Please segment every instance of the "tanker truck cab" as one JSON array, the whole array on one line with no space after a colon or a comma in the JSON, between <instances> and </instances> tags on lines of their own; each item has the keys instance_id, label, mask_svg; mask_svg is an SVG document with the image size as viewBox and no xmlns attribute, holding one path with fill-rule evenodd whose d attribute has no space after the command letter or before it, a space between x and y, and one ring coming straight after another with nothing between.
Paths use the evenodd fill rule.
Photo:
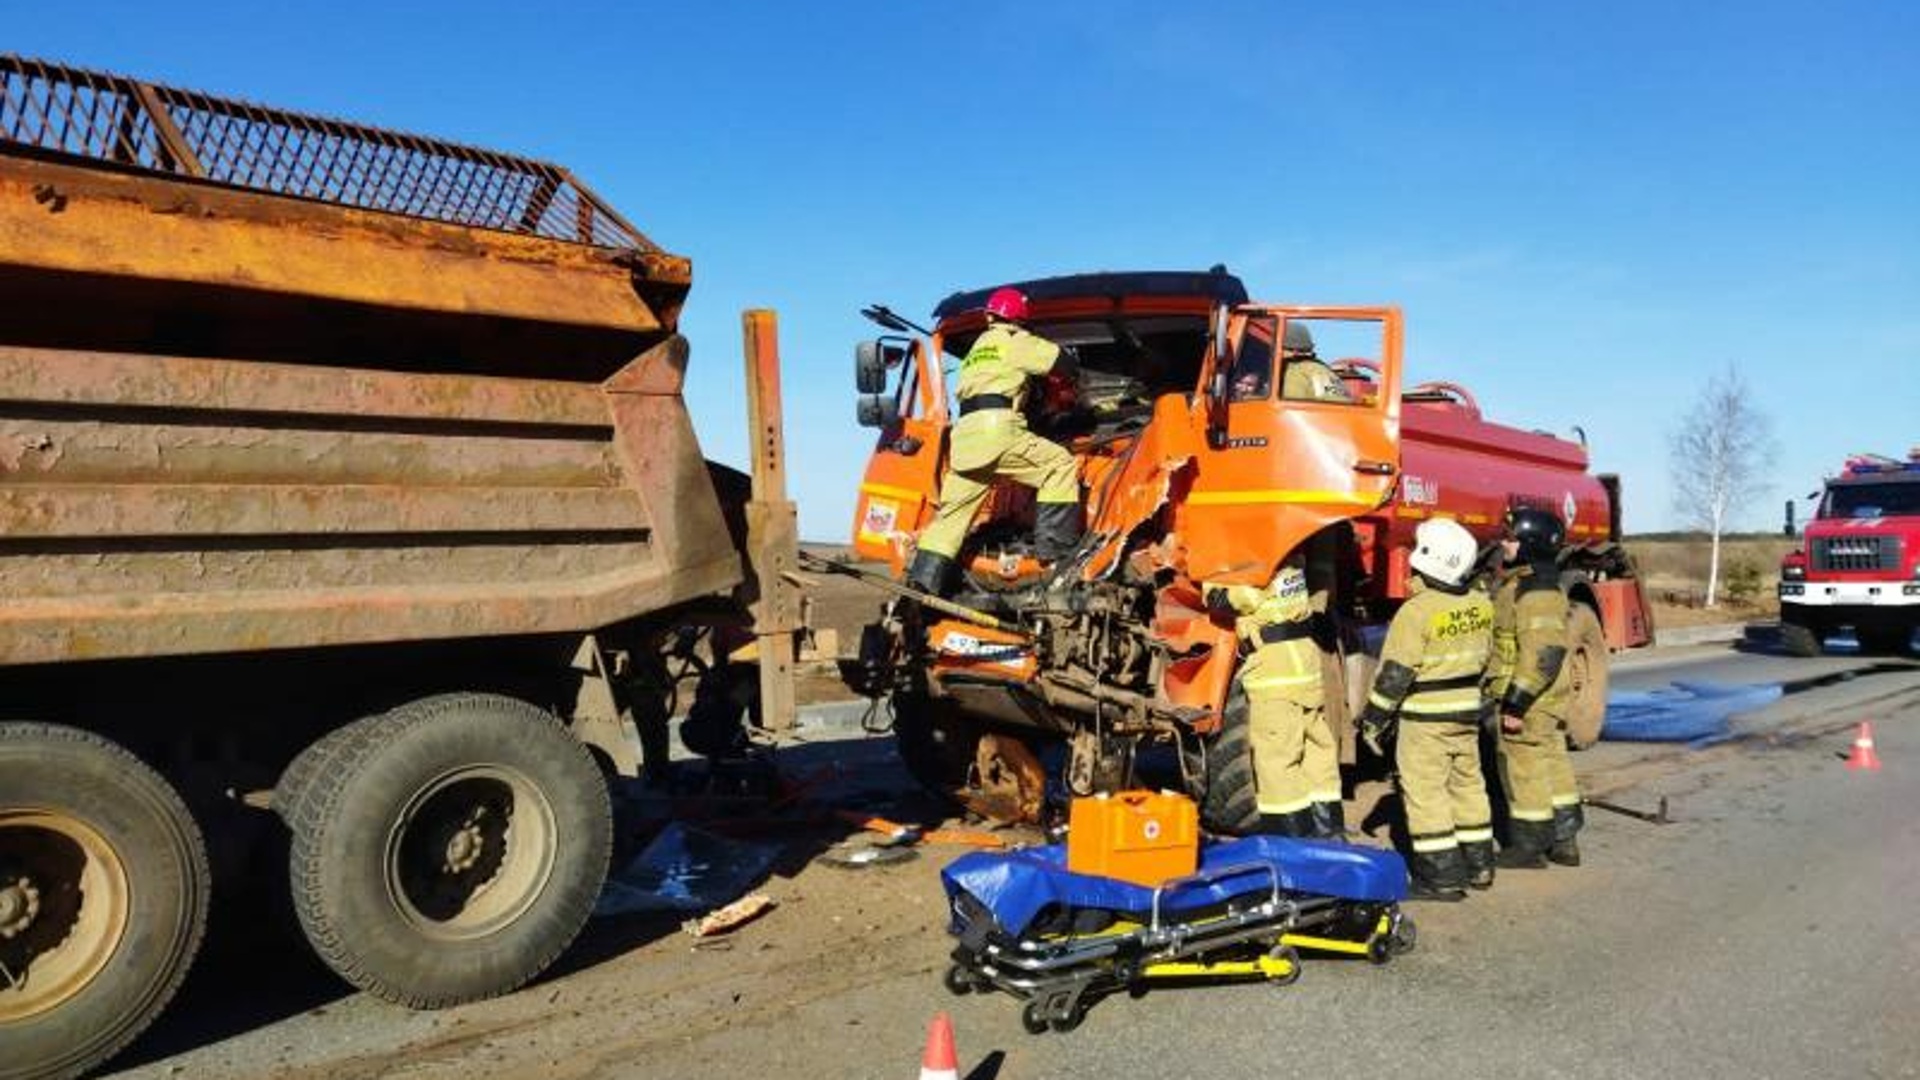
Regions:
<instances>
[{"instance_id":1,"label":"tanker truck cab","mask_svg":"<svg viewBox=\"0 0 1920 1080\"><path fill-rule=\"evenodd\" d=\"M1783 646L1795 655L1818 655L1827 636L1851 626L1864 652L1901 652L1911 648L1914 631L1920 624L1920 449L1915 449L1904 462L1875 455L1860 455L1848 460L1842 474L1827 481L1813 518L1807 525L1801 547L1783 558L1779 589Z\"/></svg>"}]
</instances>

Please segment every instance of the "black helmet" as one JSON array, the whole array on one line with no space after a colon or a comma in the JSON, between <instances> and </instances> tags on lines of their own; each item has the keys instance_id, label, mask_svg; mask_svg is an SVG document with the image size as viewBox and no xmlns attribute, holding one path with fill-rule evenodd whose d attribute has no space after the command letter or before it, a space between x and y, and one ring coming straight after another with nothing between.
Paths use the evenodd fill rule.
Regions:
<instances>
[{"instance_id":1,"label":"black helmet","mask_svg":"<svg viewBox=\"0 0 1920 1080\"><path fill-rule=\"evenodd\" d=\"M1314 340L1306 323L1298 320L1290 320L1285 324L1282 346L1286 352L1313 356L1315 350Z\"/></svg>"},{"instance_id":2,"label":"black helmet","mask_svg":"<svg viewBox=\"0 0 1920 1080\"><path fill-rule=\"evenodd\" d=\"M1509 508L1504 519L1504 536L1519 541L1519 556L1522 561L1554 560L1565 539L1564 527L1558 517L1548 511L1526 506Z\"/></svg>"}]
</instances>

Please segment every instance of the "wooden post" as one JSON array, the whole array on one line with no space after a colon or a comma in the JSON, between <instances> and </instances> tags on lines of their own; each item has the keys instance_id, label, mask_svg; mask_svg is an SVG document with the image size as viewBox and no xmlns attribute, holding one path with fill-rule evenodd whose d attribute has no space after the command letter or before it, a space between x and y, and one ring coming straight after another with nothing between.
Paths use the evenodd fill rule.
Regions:
<instances>
[{"instance_id":1,"label":"wooden post","mask_svg":"<svg viewBox=\"0 0 1920 1080\"><path fill-rule=\"evenodd\" d=\"M797 715L793 671L797 633L804 629L799 591L790 576L797 568L798 555L796 507L787 497L776 314L772 311L757 309L742 313L752 457L753 495L747 506L749 575L757 598L752 605L759 663L762 718L766 729L777 734L791 730Z\"/></svg>"}]
</instances>

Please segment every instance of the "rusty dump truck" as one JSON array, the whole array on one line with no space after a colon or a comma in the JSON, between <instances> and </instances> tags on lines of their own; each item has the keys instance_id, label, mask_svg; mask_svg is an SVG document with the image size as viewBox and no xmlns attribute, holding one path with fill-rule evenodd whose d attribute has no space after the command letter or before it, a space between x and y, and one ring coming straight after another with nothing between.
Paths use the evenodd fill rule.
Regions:
<instances>
[{"instance_id":1,"label":"rusty dump truck","mask_svg":"<svg viewBox=\"0 0 1920 1080\"><path fill-rule=\"evenodd\" d=\"M889 701L902 757L923 783L993 817L1034 817L1044 789L1037 748L1065 744L1067 788L1078 795L1125 784L1140 745L1177 745L1185 781L1211 828L1241 832L1257 822L1234 627L1204 606L1202 583L1266 584L1283 558L1303 552L1332 719L1353 761L1350 717L1365 694L1384 627L1408 592L1413 526L1430 516L1454 517L1491 548L1506 509L1522 503L1551 509L1568 527L1562 581L1574 605L1568 670L1576 698L1568 735L1576 746L1597 738L1605 710L1608 650L1648 644L1653 630L1641 583L1621 540L1618 480L1590 473L1583 444L1487 420L1469 390L1445 381L1402 387L1402 314L1394 307L1306 307L1252 303L1241 281L1221 267L1208 270L1081 274L1012 283L1031 299L1031 329L1078 353L1078 378L1033 395L1035 430L1069 448L1077 460L1089 527L1077 551L1043 578L1030 545L1033 493L1003 481L986 500L957 559L964 577L954 605L902 599L862 635L860 662L848 671L853 689ZM986 289L949 296L926 332L882 307L866 313L890 332L857 348L858 417L879 433L861 485L852 531L857 553L900 570L935 509L954 404L946 371L985 327ZM1282 343L1304 326L1344 392L1315 399L1290 398Z\"/></svg>"},{"instance_id":2,"label":"rusty dump truck","mask_svg":"<svg viewBox=\"0 0 1920 1080\"><path fill-rule=\"evenodd\" d=\"M200 943L215 876L258 868L287 876L299 921L320 956L355 987L424 1008L504 992L539 974L577 935L600 892L614 835L607 778L665 751L664 640L689 625L749 626L762 640L769 726L791 715L791 683L780 681L799 614L785 576L794 556L793 506L784 500L772 313L746 316L755 478L705 462L680 393L690 351L675 325L691 282L689 261L658 248L563 168L490 151L0 54L0 1078L72 1075L98 1064L146 1026L176 990ZM249 844L278 813L290 830L290 865L249 867L269 845Z\"/></svg>"}]
</instances>

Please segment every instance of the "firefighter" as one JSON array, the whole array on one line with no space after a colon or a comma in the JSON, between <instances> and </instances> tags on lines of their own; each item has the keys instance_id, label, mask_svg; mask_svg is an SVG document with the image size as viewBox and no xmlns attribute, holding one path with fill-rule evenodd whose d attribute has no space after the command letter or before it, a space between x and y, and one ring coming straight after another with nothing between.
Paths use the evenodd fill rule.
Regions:
<instances>
[{"instance_id":1,"label":"firefighter","mask_svg":"<svg viewBox=\"0 0 1920 1080\"><path fill-rule=\"evenodd\" d=\"M1325 720L1321 652L1311 633L1312 614L1301 556L1295 555L1282 563L1266 588L1237 585L1207 585L1204 591L1208 609L1233 616L1247 656L1241 667L1241 681L1249 701L1249 734L1261 833L1298 837L1344 838L1344 818L1337 749Z\"/></svg>"},{"instance_id":2,"label":"firefighter","mask_svg":"<svg viewBox=\"0 0 1920 1080\"><path fill-rule=\"evenodd\" d=\"M1490 804L1481 770L1479 735L1483 707L1482 686L1492 647L1493 608L1486 595L1468 584L1478 556L1478 545L1463 526L1447 518L1421 522L1409 564L1418 578L1390 625L1368 700L1358 721L1361 737L1377 754L1388 731L1398 728L1395 762L1411 847L1409 863L1415 898L1454 901L1463 899L1467 887L1491 886L1495 859Z\"/></svg>"},{"instance_id":3,"label":"firefighter","mask_svg":"<svg viewBox=\"0 0 1920 1080\"><path fill-rule=\"evenodd\" d=\"M1282 351L1283 371L1281 395L1283 399L1323 401L1349 403L1353 400L1344 383L1331 367L1319 359L1308 326L1303 322L1289 320L1285 326Z\"/></svg>"},{"instance_id":4,"label":"firefighter","mask_svg":"<svg viewBox=\"0 0 1920 1080\"><path fill-rule=\"evenodd\" d=\"M1494 662L1489 672L1488 697L1497 704L1500 717L1499 760L1501 778L1509 802L1510 834L1497 862L1504 868L1541 868L1552 862L1576 867L1581 861L1575 837L1585 821L1564 731L1572 694L1567 673L1569 601L1560 587L1557 558L1565 535L1561 521L1549 511L1519 506L1507 512L1501 545L1504 566L1495 591Z\"/></svg>"},{"instance_id":5,"label":"firefighter","mask_svg":"<svg viewBox=\"0 0 1920 1080\"><path fill-rule=\"evenodd\" d=\"M1006 477L1036 490L1035 549L1042 562L1056 562L1069 554L1080 539L1082 526L1077 463L1068 450L1029 431L1022 412L1029 378L1063 368L1071 375L1072 360L1054 343L1025 329L1030 303L1020 290L1002 287L991 294L986 305L987 327L976 339L960 364L956 388L958 419L952 429L948 463L934 519L921 533L907 583L931 594L945 595L955 559L975 514L997 478Z\"/></svg>"}]
</instances>

